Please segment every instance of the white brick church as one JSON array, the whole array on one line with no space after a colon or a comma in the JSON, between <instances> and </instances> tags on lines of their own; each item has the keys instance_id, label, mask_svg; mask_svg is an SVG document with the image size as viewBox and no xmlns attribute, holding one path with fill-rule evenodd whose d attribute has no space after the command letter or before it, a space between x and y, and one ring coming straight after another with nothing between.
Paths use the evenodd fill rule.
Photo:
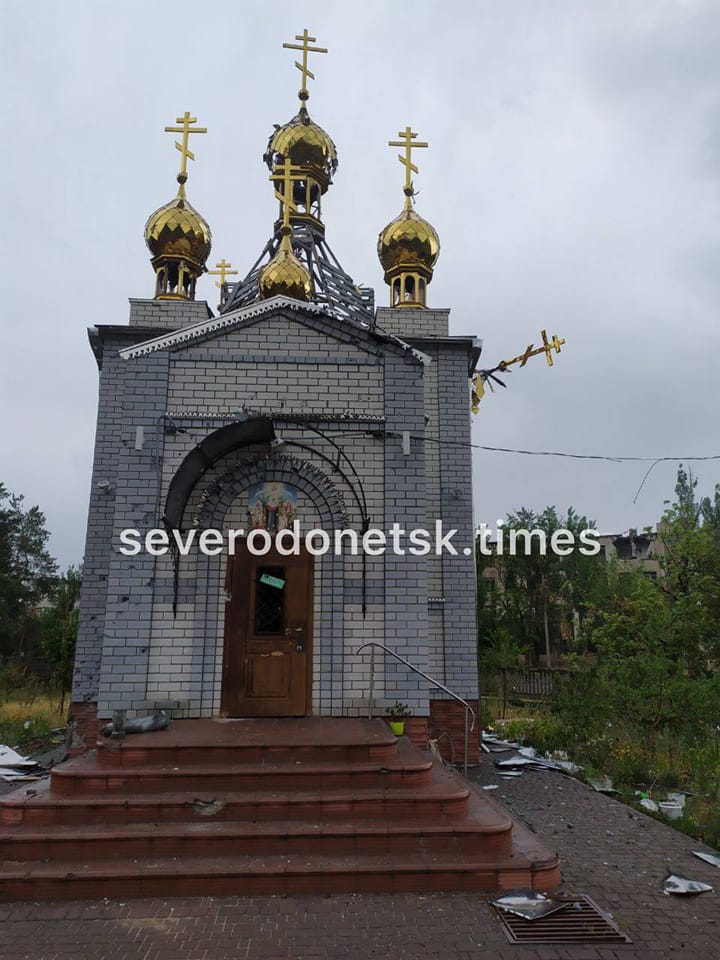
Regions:
<instances>
[{"instance_id":1,"label":"white brick church","mask_svg":"<svg viewBox=\"0 0 720 960\"><path fill-rule=\"evenodd\" d=\"M452 741L463 720L462 707L379 647L375 651L376 677L371 689L369 641L378 641L468 701L477 698L475 588L470 441L469 379L480 355L477 340L449 334L449 310L427 307L428 289L440 248L436 230L415 212L412 179L418 142L410 127L400 134L405 177L403 210L380 233L378 252L389 289L389 306L375 308L373 291L356 285L328 246L320 205L337 169L336 146L308 114L307 71L302 69L299 113L272 134L264 158L270 172L268 211L278 197L278 216L260 256L243 280L230 284L222 260L219 314L194 297L211 252L210 227L186 198L189 135L201 131L188 113L177 121L182 164L177 196L151 215L144 229L155 277L152 299L131 299L129 323L93 326L89 337L99 370L99 404L72 708L78 735L92 739L97 722L123 709L130 717L164 709L177 718L222 717L359 716L380 715L397 700L413 710L412 735L420 740L446 731ZM355 531L359 539L370 529L434 530L440 520L458 553L352 552L349 536L342 551L315 555L304 546L289 557L274 545L282 530ZM170 551L123 553L122 532L159 530L182 541L190 532L242 530L234 554ZM249 552L246 536L264 529L273 545L263 556Z\"/></svg>"}]
</instances>

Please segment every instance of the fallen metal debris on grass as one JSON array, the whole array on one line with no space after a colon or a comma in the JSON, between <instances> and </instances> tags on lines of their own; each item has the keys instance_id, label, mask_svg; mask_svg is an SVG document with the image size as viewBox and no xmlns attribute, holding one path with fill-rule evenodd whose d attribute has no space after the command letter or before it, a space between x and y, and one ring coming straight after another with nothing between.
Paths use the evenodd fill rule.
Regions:
<instances>
[{"instance_id":1,"label":"fallen metal debris on grass","mask_svg":"<svg viewBox=\"0 0 720 960\"><path fill-rule=\"evenodd\" d=\"M533 747L519 747L515 756L494 761L496 768L510 770L524 768L549 769L572 774L580 771L582 767L566 759L555 759L539 756Z\"/></svg>"},{"instance_id":2,"label":"fallen metal debris on grass","mask_svg":"<svg viewBox=\"0 0 720 960\"><path fill-rule=\"evenodd\" d=\"M673 874L671 874L664 879L663 884L663 892L667 895L673 894L686 895L694 895L714 891L711 885Z\"/></svg>"},{"instance_id":3,"label":"fallen metal debris on grass","mask_svg":"<svg viewBox=\"0 0 720 960\"><path fill-rule=\"evenodd\" d=\"M710 864L719 868L720 868L720 854L709 853L702 851L692 851L693 855Z\"/></svg>"},{"instance_id":4,"label":"fallen metal debris on grass","mask_svg":"<svg viewBox=\"0 0 720 960\"><path fill-rule=\"evenodd\" d=\"M570 901L559 901L550 899L542 893L528 889L518 889L507 893L498 899L492 901L492 905L505 912L510 913L528 920L534 920L551 914L570 906Z\"/></svg>"},{"instance_id":5,"label":"fallen metal debris on grass","mask_svg":"<svg viewBox=\"0 0 720 960\"><path fill-rule=\"evenodd\" d=\"M672 801L677 803L684 809L686 801L686 793L680 793L668 792L667 797L668 801Z\"/></svg>"},{"instance_id":6,"label":"fallen metal debris on grass","mask_svg":"<svg viewBox=\"0 0 720 960\"><path fill-rule=\"evenodd\" d=\"M621 792L614 788L612 780L607 776L606 776L595 779L588 780L590 786L597 792L600 792L604 794L617 794Z\"/></svg>"},{"instance_id":7,"label":"fallen metal debris on grass","mask_svg":"<svg viewBox=\"0 0 720 960\"><path fill-rule=\"evenodd\" d=\"M655 801L648 797L642 797L638 802L640 806L647 810L651 812L659 812L659 806Z\"/></svg>"},{"instance_id":8,"label":"fallen metal debris on grass","mask_svg":"<svg viewBox=\"0 0 720 960\"><path fill-rule=\"evenodd\" d=\"M495 761L495 767L502 769L516 769L526 767L535 766L539 765L534 760L527 757L518 755L510 758L498 760Z\"/></svg>"},{"instance_id":9,"label":"fallen metal debris on grass","mask_svg":"<svg viewBox=\"0 0 720 960\"><path fill-rule=\"evenodd\" d=\"M667 800L669 801L659 801L658 806L660 811L668 820L675 820L680 818L683 813L683 806L676 802Z\"/></svg>"}]
</instances>

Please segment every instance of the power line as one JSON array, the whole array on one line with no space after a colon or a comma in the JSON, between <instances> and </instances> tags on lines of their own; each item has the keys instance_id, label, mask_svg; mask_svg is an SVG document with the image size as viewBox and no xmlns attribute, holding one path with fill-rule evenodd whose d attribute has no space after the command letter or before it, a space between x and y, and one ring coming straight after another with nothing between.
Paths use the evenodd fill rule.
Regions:
<instances>
[{"instance_id":1,"label":"power line","mask_svg":"<svg viewBox=\"0 0 720 960\"><path fill-rule=\"evenodd\" d=\"M662 457L616 456L580 454L564 452L501 447L477 444L470 442L448 440L440 437L429 437L413 433L413 438L440 444L468 447L493 452L511 453L523 455L557 457L585 460L595 460L620 463L625 462L646 462L650 463L671 462L720 460L720 454L701 456L666 456ZM401 436L401 433L393 433L392 436Z\"/></svg>"}]
</instances>

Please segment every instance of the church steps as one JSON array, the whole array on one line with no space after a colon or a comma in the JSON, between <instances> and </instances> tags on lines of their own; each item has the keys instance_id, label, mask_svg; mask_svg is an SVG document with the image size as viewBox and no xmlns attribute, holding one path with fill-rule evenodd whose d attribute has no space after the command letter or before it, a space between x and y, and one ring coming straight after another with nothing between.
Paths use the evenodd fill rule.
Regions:
<instances>
[{"instance_id":1,"label":"church steps","mask_svg":"<svg viewBox=\"0 0 720 960\"><path fill-rule=\"evenodd\" d=\"M235 722L232 735L244 745L237 751L226 733L211 743L226 755L205 751L197 738L213 732L204 721L200 734L192 721L179 721L166 731L148 736L148 762L142 763L134 745L115 767L90 753L54 768L50 781L0 797L0 899L23 899L319 892L493 890L525 885L547 890L559 881L558 861L486 794L405 738L388 738L384 721L329 721L311 726L293 721L265 726ZM252 751L262 735L269 741L261 763ZM273 753L274 745L290 752L293 737L300 753ZM169 763L165 762L175 743L180 747ZM369 757L369 750L392 751Z\"/></svg>"}]
</instances>

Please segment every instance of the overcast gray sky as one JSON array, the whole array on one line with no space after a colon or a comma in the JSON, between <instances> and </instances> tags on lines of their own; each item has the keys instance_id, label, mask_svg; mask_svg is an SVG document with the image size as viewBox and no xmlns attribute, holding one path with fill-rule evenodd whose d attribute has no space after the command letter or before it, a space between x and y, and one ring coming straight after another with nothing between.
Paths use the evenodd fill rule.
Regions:
<instances>
[{"instance_id":1,"label":"overcast gray sky","mask_svg":"<svg viewBox=\"0 0 720 960\"><path fill-rule=\"evenodd\" d=\"M213 260L224 256L245 272L268 237L276 208L261 158L270 130L296 112L299 76L281 43L307 26L330 54L315 58L310 110L338 144L340 167L323 209L328 239L347 272L388 301L375 251L377 231L400 210L402 171L386 141L409 122L432 146L420 157L418 210L435 224L443 244L428 304L452 308L452 332L483 337L485 367L522 351L545 328L566 338L567 345L551 370L540 357L507 378L511 388L486 397L473 429L475 443L607 455L678 456L720 454L720 4L711 0L551 0L325 3L135 0L20 1L2 0L2 310L0 480L46 511L54 552L64 565L82 557L95 421L97 372L84 332L91 324L128 322L128 297L151 297L154 281L141 231L148 214L174 195L178 155L163 127L189 108L210 133L195 139L188 194L214 231ZM572 505L608 532L655 523L673 489L675 464L656 466L635 506L631 501L647 467L475 452L476 516L489 523L520 506ZM706 493L720 478L720 461L694 465ZM217 302L211 277L199 283L198 296Z\"/></svg>"}]
</instances>

